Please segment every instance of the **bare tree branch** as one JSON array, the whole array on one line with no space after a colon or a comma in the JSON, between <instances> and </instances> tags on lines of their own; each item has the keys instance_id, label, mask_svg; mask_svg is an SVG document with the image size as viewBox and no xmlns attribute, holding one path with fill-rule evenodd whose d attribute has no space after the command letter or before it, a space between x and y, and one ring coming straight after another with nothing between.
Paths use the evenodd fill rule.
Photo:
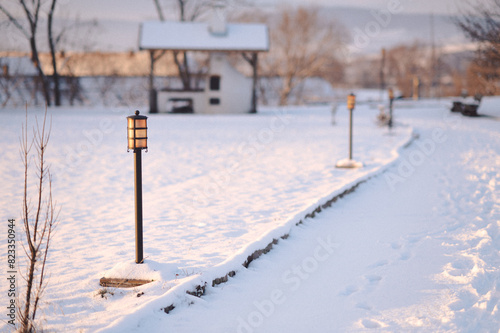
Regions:
<instances>
[{"instance_id":1,"label":"bare tree branch","mask_svg":"<svg viewBox=\"0 0 500 333\"><path fill-rule=\"evenodd\" d=\"M468 80L470 90L477 94L497 94L499 90L498 85L500 78L500 73L499 69L500 61L500 0L491 0L474 4L462 12L462 17L455 20L455 23L471 41L477 42L478 46L476 51L476 55L468 71Z\"/></svg>"},{"instance_id":2,"label":"bare tree branch","mask_svg":"<svg viewBox=\"0 0 500 333\"><path fill-rule=\"evenodd\" d=\"M14 24L14 26L16 26L20 32L24 34L27 39L31 38L27 30L19 23L17 19L12 16L9 11L7 11L5 7L0 4L0 11L2 11L8 18L10 22Z\"/></svg>"},{"instance_id":3,"label":"bare tree branch","mask_svg":"<svg viewBox=\"0 0 500 333\"><path fill-rule=\"evenodd\" d=\"M185 0L177 0L178 14L178 18L180 22L191 21L195 21L209 9L212 2L209 0L199 0L195 1ZM185 90L190 90L192 88L190 67L188 61L188 53L184 51L183 52L175 51L173 53L174 61L177 67L179 76ZM159 0L153 0L160 21L165 21L165 16Z\"/></svg>"},{"instance_id":4,"label":"bare tree branch","mask_svg":"<svg viewBox=\"0 0 500 333\"><path fill-rule=\"evenodd\" d=\"M60 80L57 65L56 48L53 36L53 21L54 13L56 6L57 0L52 0L51 3L50 10L48 14L48 21L47 25L48 37L48 42L50 50L51 56L51 60L53 72L54 92L54 102L56 106L61 106L61 101Z\"/></svg>"},{"instance_id":5,"label":"bare tree branch","mask_svg":"<svg viewBox=\"0 0 500 333\"><path fill-rule=\"evenodd\" d=\"M26 122L23 128L21 140L21 151L24 168L24 190L22 215L24 223L24 227L28 249L24 248L28 259L27 271L23 277L26 282L26 288L19 308L20 326L19 331L25 333L37 331L36 314L39 307L39 303L46 285L45 277L46 273L46 263L51 237L57 221L56 206L52 196L52 181L49 169L45 163L45 153L50 137L51 127L47 128L47 111L46 109L42 125L37 122L33 132L33 139L28 143L28 122L26 110ZM30 213L28 185L30 151L34 145L37 151L36 158L37 182L37 199L34 217ZM48 182L48 195L44 186Z\"/></svg>"},{"instance_id":6,"label":"bare tree branch","mask_svg":"<svg viewBox=\"0 0 500 333\"><path fill-rule=\"evenodd\" d=\"M157 13L159 16L160 21L165 21L165 16L164 18L163 12L160 5L159 0L154 0L155 5L156 7Z\"/></svg>"},{"instance_id":7,"label":"bare tree branch","mask_svg":"<svg viewBox=\"0 0 500 333\"><path fill-rule=\"evenodd\" d=\"M281 86L278 92L280 105L290 103L290 98L295 89L309 77L321 77L330 82L342 75L342 66L339 65L341 61L341 52L345 42L342 36L344 34L343 27L335 21L324 21L320 14L318 9L302 7L294 8L284 7L278 17L263 16L261 20L266 21L270 28L271 48L270 52L262 56L261 66L261 72L264 76L281 78ZM301 99L300 93L297 97Z\"/></svg>"}]
</instances>

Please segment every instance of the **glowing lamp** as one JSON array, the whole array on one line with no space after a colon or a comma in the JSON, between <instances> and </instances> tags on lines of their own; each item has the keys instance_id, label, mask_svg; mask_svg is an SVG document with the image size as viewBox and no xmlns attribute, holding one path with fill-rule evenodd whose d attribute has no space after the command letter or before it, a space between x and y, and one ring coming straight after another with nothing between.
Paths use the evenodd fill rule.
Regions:
<instances>
[{"instance_id":1,"label":"glowing lamp","mask_svg":"<svg viewBox=\"0 0 500 333\"><path fill-rule=\"evenodd\" d=\"M394 92L392 88L389 88L388 91L388 95L390 100L393 100L394 98Z\"/></svg>"},{"instance_id":2,"label":"glowing lamp","mask_svg":"<svg viewBox=\"0 0 500 333\"><path fill-rule=\"evenodd\" d=\"M348 95L347 102L347 107L349 110L353 110L355 107L356 100L356 96L355 95L351 93L352 94Z\"/></svg>"},{"instance_id":3,"label":"glowing lamp","mask_svg":"<svg viewBox=\"0 0 500 333\"><path fill-rule=\"evenodd\" d=\"M127 127L128 133L128 150L147 149L147 138L148 140L147 133L147 117L139 114L141 112L136 111L134 115L127 117L127 121L128 125Z\"/></svg>"}]
</instances>

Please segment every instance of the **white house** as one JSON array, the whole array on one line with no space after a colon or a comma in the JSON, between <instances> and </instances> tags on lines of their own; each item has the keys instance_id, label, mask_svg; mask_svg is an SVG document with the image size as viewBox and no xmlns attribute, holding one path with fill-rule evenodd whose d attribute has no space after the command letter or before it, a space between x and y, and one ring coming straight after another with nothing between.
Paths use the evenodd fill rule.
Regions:
<instances>
[{"instance_id":1,"label":"white house","mask_svg":"<svg viewBox=\"0 0 500 333\"><path fill-rule=\"evenodd\" d=\"M210 56L208 72L203 90L188 91L178 90L160 90L157 94L153 94L159 112L189 112L211 114L256 112L257 53L269 51L269 36L267 26L263 24L230 24L226 23L220 8L215 8L214 13L210 22L194 22L150 21L141 23L139 38L139 49L153 52L161 50L184 51L200 51L209 52ZM227 56L228 52L236 52L244 54L253 68L253 78L249 78L239 72L228 63ZM151 108L150 112L156 112Z\"/></svg>"}]
</instances>

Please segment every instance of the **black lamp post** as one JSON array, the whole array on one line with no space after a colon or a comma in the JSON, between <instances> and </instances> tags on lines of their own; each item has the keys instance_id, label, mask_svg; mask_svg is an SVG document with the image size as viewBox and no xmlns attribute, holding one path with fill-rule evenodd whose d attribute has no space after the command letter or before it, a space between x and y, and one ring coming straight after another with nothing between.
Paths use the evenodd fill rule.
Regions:
<instances>
[{"instance_id":1,"label":"black lamp post","mask_svg":"<svg viewBox=\"0 0 500 333\"><path fill-rule=\"evenodd\" d=\"M354 161L352 158L352 154L353 122L353 111L355 107L356 101L356 96L351 93L347 98L347 107L349 111L349 159L345 160L338 161L336 165L337 168L358 168L363 166L363 164L359 162Z\"/></svg>"},{"instance_id":2,"label":"black lamp post","mask_svg":"<svg viewBox=\"0 0 500 333\"><path fill-rule=\"evenodd\" d=\"M134 166L135 192L135 217L136 225L135 223L136 235L136 263L143 263L143 234L142 227L143 229L142 206L142 170L141 153L142 149L147 149L147 116L139 115L140 111L136 111L134 115L127 117L128 127L127 125L128 135L128 147L127 151L133 150L135 163Z\"/></svg>"},{"instance_id":3,"label":"black lamp post","mask_svg":"<svg viewBox=\"0 0 500 333\"><path fill-rule=\"evenodd\" d=\"M351 93L352 94L348 95L347 102L347 108L348 108L350 112L349 123L350 124L349 131L349 160L352 160L352 132L353 124L352 113L355 107L356 100L356 96L355 95Z\"/></svg>"},{"instance_id":4,"label":"black lamp post","mask_svg":"<svg viewBox=\"0 0 500 333\"><path fill-rule=\"evenodd\" d=\"M394 93L392 88L389 88L388 90L389 102L390 100L389 107L389 119L388 124L389 128L392 128L393 122L393 109Z\"/></svg>"}]
</instances>

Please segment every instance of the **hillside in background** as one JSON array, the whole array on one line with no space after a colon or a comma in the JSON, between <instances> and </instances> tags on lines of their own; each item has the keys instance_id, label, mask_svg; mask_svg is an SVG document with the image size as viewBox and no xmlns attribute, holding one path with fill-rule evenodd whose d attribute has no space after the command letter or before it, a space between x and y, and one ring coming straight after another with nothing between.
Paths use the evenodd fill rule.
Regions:
<instances>
[{"instance_id":1,"label":"hillside in background","mask_svg":"<svg viewBox=\"0 0 500 333\"><path fill-rule=\"evenodd\" d=\"M378 53L382 47L389 48L401 44L408 44L417 40L423 43L432 43L434 38L435 44L441 46L466 44L467 42L463 34L453 23L453 17L445 15L419 14L404 14L404 13L392 15L388 12L383 12L366 9L328 7L321 11L325 17L333 17L340 21L348 30L352 36L350 51L355 54Z\"/></svg>"},{"instance_id":2,"label":"hillside in background","mask_svg":"<svg viewBox=\"0 0 500 333\"><path fill-rule=\"evenodd\" d=\"M402 13L388 16L384 14L376 14L373 10L348 7L335 7L324 7L321 11L326 19L334 18L341 22L346 28L346 33L352 34L350 52L356 54L362 54L378 52L382 47L389 48L396 45L410 43L416 40L431 43L434 30L434 41L439 45L454 45L466 43L462 33L453 23L452 16L424 14L406 14ZM140 21L152 19L155 13L151 13L150 17L137 16L135 20L115 19L98 19L96 28L90 36L92 43L86 43L86 47L90 47L94 50L107 51L124 51L137 50L137 44ZM3 30L9 32L5 34L0 34L0 51L26 51L29 45L12 26L0 21ZM368 37L366 43L360 36L364 34Z\"/></svg>"}]
</instances>

